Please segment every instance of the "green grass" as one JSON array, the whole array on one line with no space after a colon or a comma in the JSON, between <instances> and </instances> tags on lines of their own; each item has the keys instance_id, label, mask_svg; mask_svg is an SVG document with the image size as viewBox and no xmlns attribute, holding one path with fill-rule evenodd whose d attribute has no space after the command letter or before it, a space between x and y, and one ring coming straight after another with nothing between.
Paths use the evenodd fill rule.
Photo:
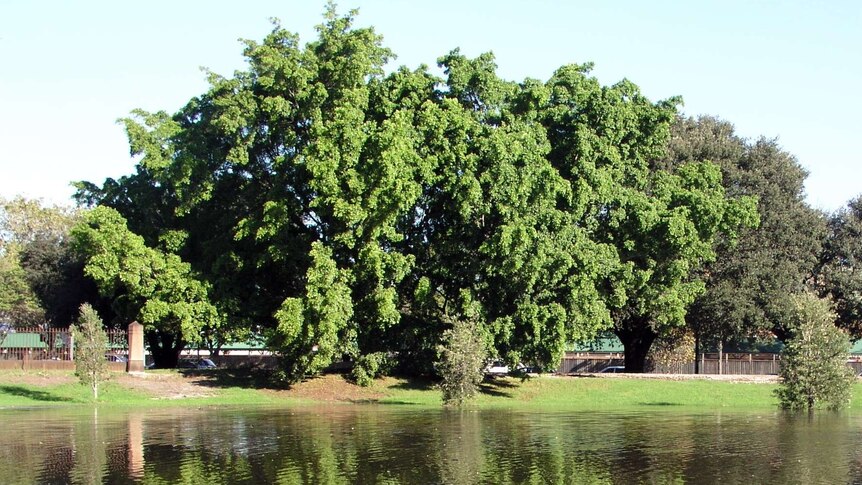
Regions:
<instances>
[{"instance_id":1,"label":"green grass","mask_svg":"<svg viewBox=\"0 0 862 485\"><path fill-rule=\"evenodd\" d=\"M515 407L555 408L577 410L613 410L639 408L644 410L660 408L749 409L776 408L777 402L772 393L777 386L773 384L753 383L737 383L699 380L677 381L645 379L554 377L544 376L523 381L513 378L498 378L483 383L480 394L472 405L480 408ZM431 406L441 405L440 393L429 384L406 383L401 381L392 383L377 383L374 388L388 395L380 402ZM858 397L862 400L862 385L857 385L855 390Z\"/></svg>"},{"instance_id":2,"label":"green grass","mask_svg":"<svg viewBox=\"0 0 862 485\"><path fill-rule=\"evenodd\" d=\"M482 384L481 392L470 406L481 408L522 408L574 410L580 411L619 410L678 410L711 409L742 410L774 409L778 408L778 400L773 394L778 385L774 383L751 383L698 380L675 381L671 380L594 377L567 377L543 376L522 381L515 378L500 378L487 381ZM384 403L441 406L440 392L434 389L433 385L402 381L390 382L383 381L375 384L375 388L389 396L380 400ZM854 385L851 409L862 409L862 382Z\"/></svg>"},{"instance_id":3,"label":"green grass","mask_svg":"<svg viewBox=\"0 0 862 485\"><path fill-rule=\"evenodd\" d=\"M0 406L4 407L21 406L83 404L92 403L92 395L90 389L77 383L67 383L46 386L18 383L4 375L0 385ZM135 403L148 398L144 394L120 387L115 384L108 382L100 386L100 401L119 405Z\"/></svg>"},{"instance_id":4,"label":"green grass","mask_svg":"<svg viewBox=\"0 0 862 485\"><path fill-rule=\"evenodd\" d=\"M203 395L174 398L162 398L143 391L128 388L112 379L100 384L97 404L101 406L126 407L155 407L233 405L253 405L298 404L304 401L267 392L249 379L242 380L233 378L227 373L223 373L208 386L201 387L198 394ZM15 371L0 370L0 408L46 406L90 406L94 404L90 388L79 384L72 371ZM178 371L152 371L153 374L178 374ZM49 383L58 379L72 381L56 384Z\"/></svg>"},{"instance_id":5,"label":"green grass","mask_svg":"<svg viewBox=\"0 0 862 485\"><path fill-rule=\"evenodd\" d=\"M502 408L592 410L639 410L643 411L708 409L751 410L777 408L777 399L772 394L778 385L771 383L740 383L700 380L677 381L649 379L541 376L524 380L513 378L491 379L482 384L481 394L469 405L475 408ZM207 375L206 383L198 388L200 396L171 399L157 399L147 392L128 389L117 382L109 381L101 386L99 406L142 407L235 405L239 406L268 405L284 406L310 404L314 401L284 392L275 392L262 381L250 375L220 371ZM75 381L57 384L52 382L70 378L71 372L0 371L0 407L65 406L93 405L89 390ZM341 376L324 376L322 384L343 387L344 399L350 399L351 390L358 392L354 402L435 407L441 406L441 393L429 381L388 378L376 381L370 390L376 396L368 399L367 392L346 384ZM862 384L855 384L851 409L862 409ZM175 377L178 371L157 371Z\"/></svg>"}]
</instances>

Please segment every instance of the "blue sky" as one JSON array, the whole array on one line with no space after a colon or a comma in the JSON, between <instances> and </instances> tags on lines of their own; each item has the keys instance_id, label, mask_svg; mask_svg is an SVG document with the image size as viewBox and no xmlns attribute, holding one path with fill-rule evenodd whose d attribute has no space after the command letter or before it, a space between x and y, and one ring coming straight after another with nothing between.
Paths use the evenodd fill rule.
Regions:
<instances>
[{"instance_id":1,"label":"blue sky","mask_svg":"<svg viewBox=\"0 0 862 485\"><path fill-rule=\"evenodd\" d=\"M502 77L516 81L529 77L546 80L559 65L594 61L594 74L606 85L628 77L653 101L681 94L687 115L710 114L731 121L742 136L775 138L811 172L805 187L812 206L832 211L862 193L862 156L856 142L862 133L862 1L608 1L473 1L341 0L338 9L360 8L357 25L373 25L398 57L394 65L434 65L437 58L457 46L469 56L493 50ZM174 112L206 87L201 65L225 75L244 67L239 38L260 40L271 28L268 18L277 16L285 27L312 41L325 2L297 0L229 2L193 0L150 0L146 2L1 0L0 13L0 196L26 195L60 203L69 201L71 180L101 181L131 173L133 166L123 130L115 121L136 108Z\"/></svg>"}]
</instances>

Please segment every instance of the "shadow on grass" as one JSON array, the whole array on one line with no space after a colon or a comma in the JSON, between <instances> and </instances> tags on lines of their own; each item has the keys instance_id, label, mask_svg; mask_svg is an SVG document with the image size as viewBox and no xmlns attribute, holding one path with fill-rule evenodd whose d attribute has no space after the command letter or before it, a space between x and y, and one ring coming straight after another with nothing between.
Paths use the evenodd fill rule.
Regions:
<instances>
[{"instance_id":1,"label":"shadow on grass","mask_svg":"<svg viewBox=\"0 0 862 485\"><path fill-rule=\"evenodd\" d=\"M433 391L438 383L432 380L428 379L411 378L407 380L391 386L392 389L421 391Z\"/></svg>"},{"instance_id":2,"label":"shadow on grass","mask_svg":"<svg viewBox=\"0 0 862 485\"><path fill-rule=\"evenodd\" d=\"M512 389L518 387L515 383L505 380L491 378L487 378L479 385L479 392L485 395L499 397L511 398L512 396L511 392L507 392L508 389Z\"/></svg>"},{"instance_id":3,"label":"shadow on grass","mask_svg":"<svg viewBox=\"0 0 862 485\"><path fill-rule=\"evenodd\" d=\"M28 389L23 387L6 385L7 386L0 386L0 394L22 397L37 401L50 402L65 402L72 401L72 399L55 395L49 392Z\"/></svg>"},{"instance_id":4,"label":"shadow on grass","mask_svg":"<svg viewBox=\"0 0 862 485\"><path fill-rule=\"evenodd\" d=\"M196 384L206 387L223 388L272 389L272 390L289 388L287 385L281 386L274 382L272 378L271 373L264 370L258 369L238 368L240 369L220 369L198 370L191 369L179 371L183 376L196 378Z\"/></svg>"},{"instance_id":5,"label":"shadow on grass","mask_svg":"<svg viewBox=\"0 0 862 485\"><path fill-rule=\"evenodd\" d=\"M681 406L681 404L677 403L668 402L660 401L656 401L652 402L641 402L637 403L638 405L647 406Z\"/></svg>"}]
</instances>

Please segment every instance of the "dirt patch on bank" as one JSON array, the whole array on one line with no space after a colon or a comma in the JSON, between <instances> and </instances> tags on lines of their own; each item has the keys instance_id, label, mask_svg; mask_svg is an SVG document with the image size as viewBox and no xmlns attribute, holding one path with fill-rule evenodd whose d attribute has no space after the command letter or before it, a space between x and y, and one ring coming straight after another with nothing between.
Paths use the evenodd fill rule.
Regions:
<instances>
[{"instance_id":1,"label":"dirt patch on bank","mask_svg":"<svg viewBox=\"0 0 862 485\"><path fill-rule=\"evenodd\" d=\"M370 388L361 387L349 382L342 375L325 375L295 384L288 389L278 390L268 390L267 392L294 398L328 402L373 402L387 396L385 394Z\"/></svg>"},{"instance_id":2,"label":"dirt patch on bank","mask_svg":"<svg viewBox=\"0 0 862 485\"><path fill-rule=\"evenodd\" d=\"M175 373L138 372L140 373L115 373L110 380L125 388L151 395L155 399L175 399L201 397L209 397L215 394L212 387L206 385L207 377L198 375L193 376Z\"/></svg>"},{"instance_id":3,"label":"dirt patch on bank","mask_svg":"<svg viewBox=\"0 0 862 485\"><path fill-rule=\"evenodd\" d=\"M341 375L326 375L295 384L289 388L252 384L253 378L233 375L220 371L184 372L180 373L168 371L166 372L148 372L125 374L114 374L112 381L126 388L146 393L157 399L176 399L194 397L210 397L218 394L218 388L238 385L236 380L246 380L245 385L276 398L298 399L325 402L373 402L385 397L384 393L361 387L349 382Z\"/></svg>"}]
</instances>

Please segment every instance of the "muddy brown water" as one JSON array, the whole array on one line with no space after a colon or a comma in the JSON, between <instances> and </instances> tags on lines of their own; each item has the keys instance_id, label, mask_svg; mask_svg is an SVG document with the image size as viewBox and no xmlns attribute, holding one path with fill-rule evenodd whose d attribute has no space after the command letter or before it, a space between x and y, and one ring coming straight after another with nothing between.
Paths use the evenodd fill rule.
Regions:
<instances>
[{"instance_id":1,"label":"muddy brown water","mask_svg":"<svg viewBox=\"0 0 862 485\"><path fill-rule=\"evenodd\" d=\"M848 413L793 416L778 412L694 412L672 409L624 412L582 412L515 410L453 410L385 405L335 405L323 407L130 411L87 410L0 410L0 484L55 483L173 483L192 484L243 483L449 483L453 484L562 483L608 484L627 483L862 483L862 416Z\"/></svg>"}]
</instances>

